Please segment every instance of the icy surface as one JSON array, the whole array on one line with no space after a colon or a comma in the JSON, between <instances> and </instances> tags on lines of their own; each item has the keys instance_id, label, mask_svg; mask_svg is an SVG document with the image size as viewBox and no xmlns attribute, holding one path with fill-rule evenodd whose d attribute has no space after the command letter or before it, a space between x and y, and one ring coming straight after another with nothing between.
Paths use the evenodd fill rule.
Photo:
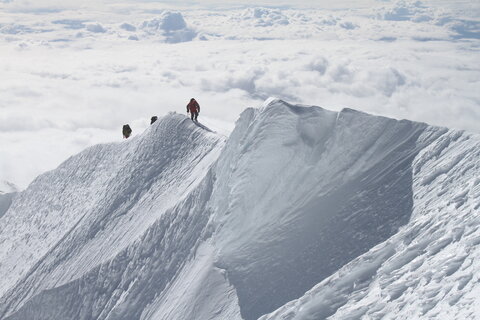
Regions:
<instances>
[{"instance_id":1,"label":"icy surface","mask_svg":"<svg viewBox=\"0 0 480 320\"><path fill-rule=\"evenodd\" d=\"M143 134L120 143L95 146L66 161L59 168L36 179L27 190L17 195L0 221L0 313L2 319L256 319L351 319L368 318L405 319L413 317L466 319L480 314L474 302L479 293L478 279L480 184L480 136L404 120L400 121L371 115L348 109L335 112L316 107L293 106L278 100L268 100L261 109L246 109L228 140L200 124L196 125L184 116L172 114L160 119Z\"/></svg>"}]
</instances>

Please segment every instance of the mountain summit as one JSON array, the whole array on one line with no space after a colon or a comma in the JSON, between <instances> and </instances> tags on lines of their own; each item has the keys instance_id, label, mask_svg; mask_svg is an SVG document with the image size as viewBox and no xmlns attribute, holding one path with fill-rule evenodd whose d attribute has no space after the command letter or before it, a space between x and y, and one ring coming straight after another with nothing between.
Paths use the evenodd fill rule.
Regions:
<instances>
[{"instance_id":1,"label":"mountain summit","mask_svg":"<svg viewBox=\"0 0 480 320\"><path fill-rule=\"evenodd\" d=\"M358 317L440 317L445 314L461 317L475 312L474 297L480 289L478 280L480 184L480 136L404 120L400 121L366 114L350 109L334 112L317 107L294 106L279 100L270 100L263 108L244 111L228 139L192 122L183 115L171 114L157 121L143 134L123 142L95 146L67 160L56 169L39 177L25 190L13 198L0 222L0 319L286 319L316 319Z\"/></svg>"}]
</instances>

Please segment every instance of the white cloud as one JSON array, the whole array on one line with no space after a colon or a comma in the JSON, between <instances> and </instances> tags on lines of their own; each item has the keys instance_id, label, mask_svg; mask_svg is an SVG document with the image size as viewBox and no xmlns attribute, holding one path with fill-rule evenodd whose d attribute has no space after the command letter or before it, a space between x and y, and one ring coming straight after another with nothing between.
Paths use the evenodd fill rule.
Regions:
<instances>
[{"instance_id":1,"label":"white cloud","mask_svg":"<svg viewBox=\"0 0 480 320\"><path fill-rule=\"evenodd\" d=\"M89 32L99 33L103 33L107 31L101 24L97 23L86 24L86 30L91 31Z\"/></svg>"},{"instance_id":2,"label":"white cloud","mask_svg":"<svg viewBox=\"0 0 480 320\"><path fill-rule=\"evenodd\" d=\"M165 42L170 43L174 43L185 42L193 40L196 36L196 32L192 29L188 28L186 23L181 13L177 12L163 11L159 16L149 20L143 22L140 28L150 35L155 35L159 34L163 36Z\"/></svg>"},{"instance_id":3,"label":"white cloud","mask_svg":"<svg viewBox=\"0 0 480 320\"><path fill-rule=\"evenodd\" d=\"M12 181L23 187L36 175L57 165L68 156L94 143L121 140L121 125L130 123L136 135L147 126L152 115L160 116L170 111L184 112L185 105L191 97L196 97L202 106L201 119L209 119L210 124L233 123L244 108L261 104L262 100L272 95L296 103L313 104L338 109L346 106L383 115L478 131L480 120L480 105L477 28L479 21L473 17L455 13L452 9L404 2L379 2L375 8L362 7L357 10L326 10L259 7L234 9L225 11L198 9L174 10L164 3L150 3L133 6L108 6L109 10L70 9L67 2L61 12L36 14L7 11L0 27L0 161L0 180ZM42 1L46 8L54 8Z\"/></svg>"},{"instance_id":4,"label":"white cloud","mask_svg":"<svg viewBox=\"0 0 480 320\"><path fill-rule=\"evenodd\" d=\"M255 26L264 27L278 25L289 25L289 18L283 14L281 10L276 10L265 8L257 7L255 8L249 8L244 11L241 15L242 19L247 20L253 20Z\"/></svg>"},{"instance_id":5,"label":"white cloud","mask_svg":"<svg viewBox=\"0 0 480 320\"><path fill-rule=\"evenodd\" d=\"M120 25L120 28L125 30L128 31L133 32L137 30L137 28L133 25L128 23L124 23Z\"/></svg>"}]
</instances>

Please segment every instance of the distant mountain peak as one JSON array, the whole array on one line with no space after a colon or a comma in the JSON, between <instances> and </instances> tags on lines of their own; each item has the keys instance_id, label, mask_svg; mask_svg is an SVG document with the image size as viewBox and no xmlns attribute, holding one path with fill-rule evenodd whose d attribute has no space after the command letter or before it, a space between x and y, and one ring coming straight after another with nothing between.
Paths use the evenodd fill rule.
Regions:
<instances>
[{"instance_id":1,"label":"distant mountain peak","mask_svg":"<svg viewBox=\"0 0 480 320\"><path fill-rule=\"evenodd\" d=\"M2 181L0 181L0 194L12 193L20 191L19 190L19 189L14 183L4 180Z\"/></svg>"}]
</instances>

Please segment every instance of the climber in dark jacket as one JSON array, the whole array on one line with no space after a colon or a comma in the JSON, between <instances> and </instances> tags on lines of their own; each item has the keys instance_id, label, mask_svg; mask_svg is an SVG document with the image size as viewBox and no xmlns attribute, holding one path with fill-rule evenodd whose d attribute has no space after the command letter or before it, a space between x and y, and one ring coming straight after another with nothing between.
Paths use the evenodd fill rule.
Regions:
<instances>
[{"instance_id":1,"label":"climber in dark jacket","mask_svg":"<svg viewBox=\"0 0 480 320\"><path fill-rule=\"evenodd\" d=\"M197 101L193 98L191 98L191 99L187 106L187 113L191 112L191 118L193 121L197 121L198 115L200 111L200 106Z\"/></svg>"},{"instance_id":2,"label":"climber in dark jacket","mask_svg":"<svg viewBox=\"0 0 480 320\"><path fill-rule=\"evenodd\" d=\"M132 130L128 124L125 124L122 129L122 132L125 139L128 139L130 136L132 132Z\"/></svg>"}]
</instances>

